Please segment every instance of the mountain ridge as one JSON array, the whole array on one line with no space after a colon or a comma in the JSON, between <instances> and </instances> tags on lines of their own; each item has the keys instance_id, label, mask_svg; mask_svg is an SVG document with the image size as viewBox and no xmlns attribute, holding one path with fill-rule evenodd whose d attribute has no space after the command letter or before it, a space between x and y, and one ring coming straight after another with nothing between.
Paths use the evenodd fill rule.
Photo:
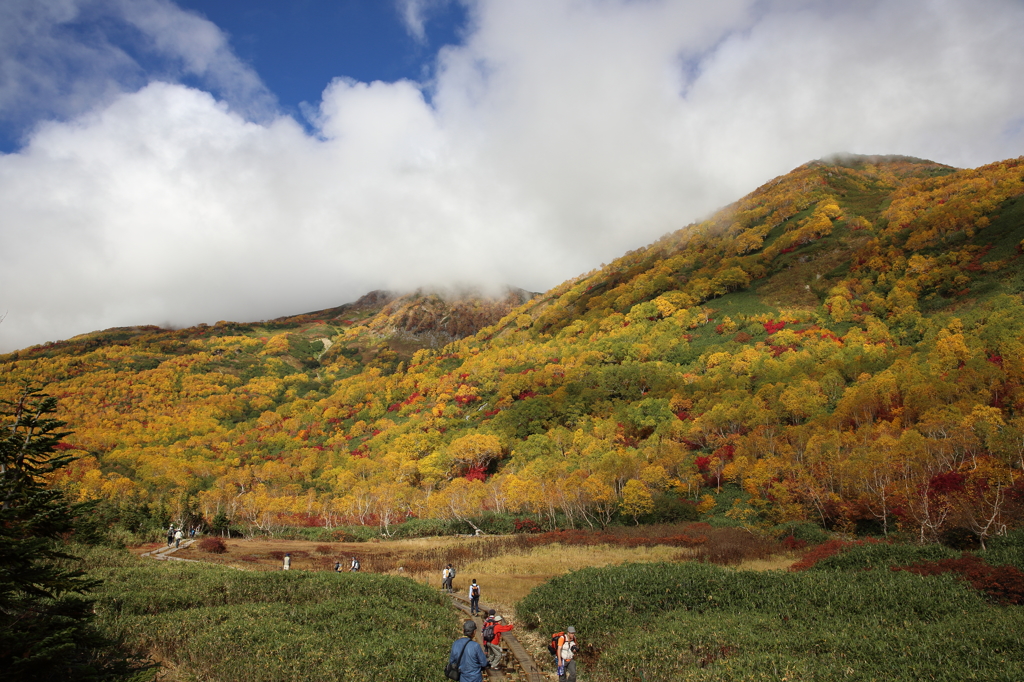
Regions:
<instances>
[{"instance_id":1,"label":"mountain ridge","mask_svg":"<svg viewBox=\"0 0 1024 682\"><path fill-rule=\"evenodd\" d=\"M709 510L725 482L741 492L729 512L737 522L759 527L808 520L833 528L912 533L930 539L958 527L983 538L1024 519L1024 273L1019 266L1024 234L1024 158L963 170L906 157L846 157L803 164L708 217L538 295L512 292L494 305L377 293L363 303L252 325L227 323L174 331L110 332L119 345L38 348L0 357L6 376L48 383L75 433L67 442L84 456L60 483L81 498L145 506L153 516L226 514L257 530L285 524L371 523L386 529L408 517L459 517L483 511L533 515L551 525L604 523L621 514L650 515L683 499Z\"/></svg>"}]
</instances>

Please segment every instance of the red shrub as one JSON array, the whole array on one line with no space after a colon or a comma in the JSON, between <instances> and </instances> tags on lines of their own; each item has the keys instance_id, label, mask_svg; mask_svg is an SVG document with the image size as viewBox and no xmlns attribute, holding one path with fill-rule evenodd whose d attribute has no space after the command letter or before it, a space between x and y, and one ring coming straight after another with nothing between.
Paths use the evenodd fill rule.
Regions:
<instances>
[{"instance_id":1,"label":"red shrub","mask_svg":"<svg viewBox=\"0 0 1024 682\"><path fill-rule=\"evenodd\" d=\"M541 533L542 529L533 519L526 518L515 519L514 526L514 533Z\"/></svg>"},{"instance_id":2,"label":"red shrub","mask_svg":"<svg viewBox=\"0 0 1024 682\"><path fill-rule=\"evenodd\" d=\"M807 544L807 540L798 539L791 535L782 540L782 544L789 550L797 550L805 548Z\"/></svg>"},{"instance_id":3,"label":"red shrub","mask_svg":"<svg viewBox=\"0 0 1024 682\"><path fill-rule=\"evenodd\" d=\"M222 554L226 552L227 550L226 544L222 538L214 536L201 539L197 544L199 550L207 553Z\"/></svg>"},{"instance_id":4,"label":"red shrub","mask_svg":"<svg viewBox=\"0 0 1024 682\"><path fill-rule=\"evenodd\" d=\"M930 479L928 493L930 498L936 495L943 495L963 491L966 478L964 474L957 472L948 472L937 474Z\"/></svg>"},{"instance_id":5,"label":"red shrub","mask_svg":"<svg viewBox=\"0 0 1024 682\"><path fill-rule=\"evenodd\" d=\"M936 575L949 572L955 573L959 579L967 581L976 589L984 592L995 601L1003 605L1024 605L1024 573L1015 567L1010 565L990 566L977 556L965 553L961 558L921 563L900 567L891 567L892 571L907 571L921 576Z\"/></svg>"},{"instance_id":6,"label":"red shrub","mask_svg":"<svg viewBox=\"0 0 1024 682\"><path fill-rule=\"evenodd\" d=\"M853 546L880 542L872 539L853 541L830 540L820 545L814 547L805 553L802 558L791 566L789 570L794 572L806 570L812 567L818 562L836 555L845 550Z\"/></svg>"},{"instance_id":7,"label":"red shrub","mask_svg":"<svg viewBox=\"0 0 1024 682\"><path fill-rule=\"evenodd\" d=\"M486 473L484 465L477 465L469 468L464 477L469 481L477 480L482 481L486 481Z\"/></svg>"}]
</instances>

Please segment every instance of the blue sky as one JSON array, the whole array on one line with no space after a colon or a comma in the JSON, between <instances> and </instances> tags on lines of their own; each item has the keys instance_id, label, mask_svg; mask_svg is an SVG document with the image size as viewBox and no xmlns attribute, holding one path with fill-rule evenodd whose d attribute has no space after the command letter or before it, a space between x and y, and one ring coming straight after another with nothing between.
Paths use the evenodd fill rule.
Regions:
<instances>
[{"instance_id":1,"label":"blue sky","mask_svg":"<svg viewBox=\"0 0 1024 682\"><path fill-rule=\"evenodd\" d=\"M299 103L317 103L326 84L338 76L363 81L429 80L434 64L433 57L442 46L460 42L459 33L466 21L465 7L457 2L440 3L424 9L422 38L412 34L403 19L403 7L382 0L185 0L178 5L203 15L226 32L236 53L256 70L286 111L300 118Z\"/></svg>"},{"instance_id":2,"label":"blue sky","mask_svg":"<svg viewBox=\"0 0 1024 682\"><path fill-rule=\"evenodd\" d=\"M4 0L0 5L0 316L0 352L114 326L258 320L339 305L374 289L516 286L543 291L691 223L805 162L839 152L907 154L966 168L1024 154L1024 3L1016 0L575 0Z\"/></svg>"},{"instance_id":3,"label":"blue sky","mask_svg":"<svg viewBox=\"0 0 1024 682\"><path fill-rule=\"evenodd\" d=\"M324 89L334 78L343 77L365 82L408 79L428 83L433 73L435 55L442 46L458 43L467 19L466 6L458 2L402 3L372 0L178 0L177 7L209 20L221 31L234 54L255 72L277 100L280 109L305 125L301 104L317 104ZM126 85L142 84L151 78L168 77L166 55L157 54L116 11L104 11L103 3L82 3L80 14L53 27L55 37L72 37L85 45L105 43L128 54L135 64L122 75ZM38 101L35 106L20 109L15 117L0 117L0 152L16 152L35 123L48 117L63 118L56 96ZM178 74L178 81L203 88L202 80L188 74ZM70 80L76 77L76 67L86 70L87 64L66 66ZM406 15L414 7L416 26L410 26Z\"/></svg>"}]
</instances>

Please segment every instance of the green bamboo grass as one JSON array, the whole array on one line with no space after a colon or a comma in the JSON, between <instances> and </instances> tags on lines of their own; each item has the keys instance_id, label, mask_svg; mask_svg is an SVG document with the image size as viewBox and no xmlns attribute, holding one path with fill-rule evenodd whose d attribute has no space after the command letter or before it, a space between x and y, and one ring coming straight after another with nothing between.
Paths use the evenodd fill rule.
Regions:
<instances>
[{"instance_id":1,"label":"green bamboo grass","mask_svg":"<svg viewBox=\"0 0 1024 682\"><path fill-rule=\"evenodd\" d=\"M554 632L572 623L593 649L581 658L589 681L746 680L1024 680L1024 613L1017 607L997 607L968 585L949 576L925 577L890 570L812 571L802 573L744 572L699 564L635 564L609 568L580 570L536 588L517 608L518 617L530 626Z\"/></svg>"},{"instance_id":2,"label":"green bamboo grass","mask_svg":"<svg viewBox=\"0 0 1024 682\"><path fill-rule=\"evenodd\" d=\"M179 668L179 678L210 681L244 680L248 682L346 680L411 682L437 679L456 631L457 620L450 603L433 590L411 580L371 574L288 572L244 572L214 566L146 561L123 556L103 557L100 551L89 552L90 573L105 582L95 593L99 626L131 648L152 653L159 660Z\"/></svg>"}]
</instances>

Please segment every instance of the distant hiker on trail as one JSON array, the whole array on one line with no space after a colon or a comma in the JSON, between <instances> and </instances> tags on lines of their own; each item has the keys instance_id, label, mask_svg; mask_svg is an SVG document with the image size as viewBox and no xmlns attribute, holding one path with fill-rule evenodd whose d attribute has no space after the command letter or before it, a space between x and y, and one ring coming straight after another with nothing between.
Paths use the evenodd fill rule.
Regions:
<instances>
[{"instance_id":1,"label":"distant hiker on trail","mask_svg":"<svg viewBox=\"0 0 1024 682\"><path fill-rule=\"evenodd\" d=\"M501 615L494 615L492 621L489 617L490 625L486 622L482 631L482 636L484 643L485 652L491 668L497 668L501 666L504 653L501 643L501 635L514 629L514 625L504 623ZM489 635L492 638L488 640Z\"/></svg>"},{"instance_id":2,"label":"distant hiker on trail","mask_svg":"<svg viewBox=\"0 0 1024 682\"><path fill-rule=\"evenodd\" d=\"M197 527L192 527L190 530L190 538L194 539L197 531Z\"/></svg>"},{"instance_id":3,"label":"distant hiker on trail","mask_svg":"<svg viewBox=\"0 0 1024 682\"><path fill-rule=\"evenodd\" d=\"M455 641L451 647L448 664L445 670L446 678L451 679L457 679L461 682L483 682L482 671L490 665L479 644L473 640L476 624L471 619L463 622L463 631L464 637ZM458 670L461 675L453 677L454 670Z\"/></svg>"},{"instance_id":4,"label":"distant hiker on trail","mask_svg":"<svg viewBox=\"0 0 1024 682\"><path fill-rule=\"evenodd\" d=\"M180 543L184 536L184 534L180 528L174 533L175 547L176 548L180 547Z\"/></svg>"},{"instance_id":5,"label":"distant hiker on trail","mask_svg":"<svg viewBox=\"0 0 1024 682\"><path fill-rule=\"evenodd\" d=\"M475 577L469 587L468 593L470 601L471 615L476 616L479 611L480 587L477 583Z\"/></svg>"},{"instance_id":6,"label":"distant hiker on trail","mask_svg":"<svg viewBox=\"0 0 1024 682\"><path fill-rule=\"evenodd\" d=\"M360 569L360 564L357 558L354 555L351 560L350 569L351 572L358 572Z\"/></svg>"},{"instance_id":7,"label":"distant hiker on trail","mask_svg":"<svg viewBox=\"0 0 1024 682\"><path fill-rule=\"evenodd\" d=\"M334 566L334 571L337 572L341 572L341 567L342 565L340 561L336 561L335 565Z\"/></svg>"},{"instance_id":8,"label":"distant hiker on trail","mask_svg":"<svg viewBox=\"0 0 1024 682\"><path fill-rule=\"evenodd\" d=\"M576 629L570 625L564 633L557 633L553 636L557 671L559 682L576 682L576 666L574 658L578 649L576 639Z\"/></svg>"},{"instance_id":9,"label":"distant hiker on trail","mask_svg":"<svg viewBox=\"0 0 1024 682\"><path fill-rule=\"evenodd\" d=\"M173 544L175 531L173 524L171 524L168 529L167 534L167 544L169 548Z\"/></svg>"},{"instance_id":10,"label":"distant hiker on trail","mask_svg":"<svg viewBox=\"0 0 1024 682\"><path fill-rule=\"evenodd\" d=\"M450 563L444 569L442 573L443 590L450 593L453 591L452 582L455 575L455 571Z\"/></svg>"},{"instance_id":11,"label":"distant hiker on trail","mask_svg":"<svg viewBox=\"0 0 1024 682\"><path fill-rule=\"evenodd\" d=\"M290 553L286 553L283 558L283 570L290 570L291 558Z\"/></svg>"}]
</instances>

